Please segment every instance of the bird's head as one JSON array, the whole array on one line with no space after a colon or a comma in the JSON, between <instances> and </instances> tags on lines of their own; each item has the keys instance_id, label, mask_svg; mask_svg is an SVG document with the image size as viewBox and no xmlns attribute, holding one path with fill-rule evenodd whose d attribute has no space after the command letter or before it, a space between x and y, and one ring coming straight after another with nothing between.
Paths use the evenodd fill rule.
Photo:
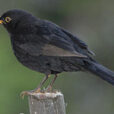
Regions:
<instances>
[{"instance_id":1,"label":"bird's head","mask_svg":"<svg viewBox=\"0 0 114 114\"><path fill-rule=\"evenodd\" d=\"M4 13L0 18L0 24L3 24L6 29L7 29L9 33L18 33L20 31L21 33L22 28L25 27L25 28L31 24L35 21L36 21L36 18L29 13L25 11L21 10L19 10L13 9L15 10L10 10Z\"/></svg>"}]
</instances>

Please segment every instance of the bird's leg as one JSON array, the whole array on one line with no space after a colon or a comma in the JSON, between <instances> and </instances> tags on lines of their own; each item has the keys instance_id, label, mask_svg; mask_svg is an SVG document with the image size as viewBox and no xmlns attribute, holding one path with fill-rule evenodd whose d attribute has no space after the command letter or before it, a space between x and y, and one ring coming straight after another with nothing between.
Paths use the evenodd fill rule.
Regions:
<instances>
[{"instance_id":1,"label":"bird's leg","mask_svg":"<svg viewBox=\"0 0 114 114\"><path fill-rule=\"evenodd\" d=\"M47 91L50 92L51 91L55 81L57 79L58 75L56 73L55 75L49 86L47 87Z\"/></svg>"},{"instance_id":2,"label":"bird's leg","mask_svg":"<svg viewBox=\"0 0 114 114\"><path fill-rule=\"evenodd\" d=\"M37 88L33 90L29 91L24 91L20 94L23 99L25 95L29 95L31 93L36 93L40 92L42 86L50 76L51 75L46 75L41 82Z\"/></svg>"},{"instance_id":3,"label":"bird's leg","mask_svg":"<svg viewBox=\"0 0 114 114\"><path fill-rule=\"evenodd\" d=\"M51 75L46 75L44 78L35 90L34 92L36 93L40 92L42 86L47 80L50 76Z\"/></svg>"}]
</instances>

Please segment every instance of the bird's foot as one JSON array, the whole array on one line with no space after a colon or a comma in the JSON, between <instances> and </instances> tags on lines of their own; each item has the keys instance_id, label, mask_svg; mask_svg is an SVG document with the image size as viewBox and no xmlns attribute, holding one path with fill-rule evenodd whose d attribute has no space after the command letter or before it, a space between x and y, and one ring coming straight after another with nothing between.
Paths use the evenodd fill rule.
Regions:
<instances>
[{"instance_id":1,"label":"bird's foot","mask_svg":"<svg viewBox=\"0 0 114 114\"><path fill-rule=\"evenodd\" d=\"M30 91L24 91L20 93L21 98L24 99L25 94L26 95L28 95L32 92Z\"/></svg>"},{"instance_id":2,"label":"bird's foot","mask_svg":"<svg viewBox=\"0 0 114 114\"><path fill-rule=\"evenodd\" d=\"M41 88L38 88L34 90L33 93L37 93L41 92Z\"/></svg>"},{"instance_id":3,"label":"bird's foot","mask_svg":"<svg viewBox=\"0 0 114 114\"><path fill-rule=\"evenodd\" d=\"M25 91L21 92L20 96L24 99L25 94L26 96L29 95L36 93L40 93L41 91L40 87L39 89L38 87L37 89L29 91Z\"/></svg>"},{"instance_id":4,"label":"bird's foot","mask_svg":"<svg viewBox=\"0 0 114 114\"><path fill-rule=\"evenodd\" d=\"M52 86L48 86L46 89L46 92L52 92Z\"/></svg>"}]
</instances>

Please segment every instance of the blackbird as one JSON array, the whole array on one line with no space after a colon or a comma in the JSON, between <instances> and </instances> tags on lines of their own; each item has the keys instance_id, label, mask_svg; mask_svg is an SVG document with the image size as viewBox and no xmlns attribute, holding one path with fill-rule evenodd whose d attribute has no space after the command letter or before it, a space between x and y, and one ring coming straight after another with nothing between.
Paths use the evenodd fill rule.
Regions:
<instances>
[{"instance_id":1,"label":"blackbird","mask_svg":"<svg viewBox=\"0 0 114 114\"><path fill-rule=\"evenodd\" d=\"M37 18L28 12L21 10L17 9L13 9L6 12L0 17L0 24L4 24L3 25L7 30L10 35L12 47L15 55L20 63L21 63L25 66L31 69L45 74L44 78L39 85L33 92L40 92L41 87L49 77L49 75L54 74L54 77L48 87L48 90L51 90L53 84L56 79L58 74L62 72L86 71L88 71L98 76L108 82L114 85L114 72L105 67L98 63L90 56L95 54L90 50L89 50L87 45L81 40L74 35L57 25L49 21Z\"/></svg>"}]
</instances>

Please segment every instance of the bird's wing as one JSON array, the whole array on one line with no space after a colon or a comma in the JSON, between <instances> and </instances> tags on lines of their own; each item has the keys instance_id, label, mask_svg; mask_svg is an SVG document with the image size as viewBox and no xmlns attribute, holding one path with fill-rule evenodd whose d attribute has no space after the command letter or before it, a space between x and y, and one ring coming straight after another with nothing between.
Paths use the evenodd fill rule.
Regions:
<instances>
[{"instance_id":1,"label":"bird's wing","mask_svg":"<svg viewBox=\"0 0 114 114\"><path fill-rule=\"evenodd\" d=\"M25 52L33 56L37 56L41 55L41 47L36 43L25 43L23 44L19 45L21 44L17 45L18 47L19 48Z\"/></svg>"},{"instance_id":2,"label":"bird's wing","mask_svg":"<svg viewBox=\"0 0 114 114\"><path fill-rule=\"evenodd\" d=\"M75 36L69 32L62 28L61 29L62 31L71 38L73 42L78 44L81 48L87 51L87 53L92 54L90 55L95 55L94 52L89 49L87 44Z\"/></svg>"},{"instance_id":3,"label":"bird's wing","mask_svg":"<svg viewBox=\"0 0 114 114\"><path fill-rule=\"evenodd\" d=\"M52 56L64 56L62 57L68 56L66 57L70 56L69 57L71 56L84 58L88 56L86 56L80 53L75 51L76 52L71 52L62 48L58 47L54 45L48 44L46 44L42 49L42 53L43 55Z\"/></svg>"},{"instance_id":4,"label":"bird's wing","mask_svg":"<svg viewBox=\"0 0 114 114\"><path fill-rule=\"evenodd\" d=\"M67 57L72 56L84 58L87 58L89 50L88 52L88 50L87 45L80 40L75 38L75 36L73 39L73 35L67 32L58 26L48 21L44 21L41 27L41 24L40 26L36 24L36 26L35 26L37 30L32 37L34 36L36 37L31 39L33 39L31 42L23 44L20 45L20 47L30 54L32 55L36 55L36 56L40 55L53 56L65 56Z\"/></svg>"},{"instance_id":5,"label":"bird's wing","mask_svg":"<svg viewBox=\"0 0 114 114\"><path fill-rule=\"evenodd\" d=\"M58 50L58 49L61 49L61 51L60 50L58 51L59 52L59 51L62 52L63 54L61 54L63 56L63 54L65 54L66 51L69 52L70 54L73 53L77 55L78 54L79 56L82 55L87 57L89 54L92 54L92 55L95 54L91 51L88 49L88 46L84 42L79 39L77 37L68 32L62 28L51 22L48 21L44 21L44 26L42 26L42 28L40 28L40 32L43 33L44 30L45 30L44 34L41 35L43 39L46 39L48 41L48 45L45 46L48 47L47 49L50 50L50 52L52 52L52 47L53 47L53 51L54 49ZM60 53L56 53L56 51L55 52L53 52L53 55L58 55L59 56ZM62 52L63 49L65 51L64 53ZM52 45L50 46L50 45ZM57 47L55 48L55 47ZM48 54L49 55L49 53ZM51 53L50 54L51 55ZM42 32L41 31L42 31ZM45 48L44 49L45 49ZM45 50L44 50L45 51Z\"/></svg>"},{"instance_id":6,"label":"bird's wing","mask_svg":"<svg viewBox=\"0 0 114 114\"><path fill-rule=\"evenodd\" d=\"M36 42L36 44L34 43L26 43L24 44L18 45L19 49L20 48L31 55L36 56L42 55L49 56L56 56L65 57L69 57L73 56L71 57L75 56L73 57L83 58L87 58L87 56L75 51L76 52L71 52L62 48L60 48L54 45L49 44L45 44L45 45L40 47Z\"/></svg>"}]
</instances>

